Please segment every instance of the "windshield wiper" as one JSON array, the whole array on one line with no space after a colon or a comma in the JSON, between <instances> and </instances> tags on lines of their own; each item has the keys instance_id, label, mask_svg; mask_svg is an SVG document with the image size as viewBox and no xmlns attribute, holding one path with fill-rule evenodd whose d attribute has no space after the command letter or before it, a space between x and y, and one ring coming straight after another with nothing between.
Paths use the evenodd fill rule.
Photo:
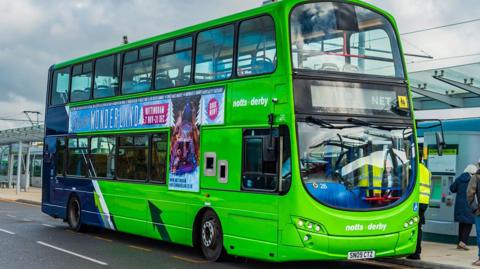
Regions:
<instances>
[{"instance_id":1,"label":"windshield wiper","mask_svg":"<svg viewBox=\"0 0 480 269\"><path fill-rule=\"evenodd\" d=\"M332 124L324 120L310 116L309 116L305 118L306 122L315 124L316 125L326 128L331 129L336 129L336 127Z\"/></svg>"},{"instance_id":2,"label":"windshield wiper","mask_svg":"<svg viewBox=\"0 0 480 269\"><path fill-rule=\"evenodd\" d=\"M371 127L383 130L390 131L396 128L390 128L382 126L368 122L355 118L348 118L347 121L348 122L352 124L353 124L361 126Z\"/></svg>"}]
</instances>

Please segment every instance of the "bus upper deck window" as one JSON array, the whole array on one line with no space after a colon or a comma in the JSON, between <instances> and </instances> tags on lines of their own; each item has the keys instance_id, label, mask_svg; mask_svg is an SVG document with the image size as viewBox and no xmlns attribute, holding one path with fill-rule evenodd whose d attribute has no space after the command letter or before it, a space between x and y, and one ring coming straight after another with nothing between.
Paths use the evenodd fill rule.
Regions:
<instances>
[{"instance_id":1,"label":"bus upper deck window","mask_svg":"<svg viewBox=\"0 0 480 269\"><path fill-rule=\"evenodd\" d=\"M234 25L228 25L199 33L197 40L196 62L195 73L195 82L199 83L203 82L214 81L229 79L232 75L233 59L234 35Z\"/></svg>"},{"instance_id":2,"label":"bus upper deck window","mask_svg":"<svg viewBox=\"0 0 480 269\"><path fill-rule=\"evenodd\" d=\"M127 94L143 92L148 91L152 88L152 82L153 54L153 47L149 47L127 52L124 56L123 74L122 81L122 93Z\"/></svg>"},{"instance_id":3,"label":"bus upper deck window","mask_svg":"<svg viewBox=\"0 0 480 269\"><path fill-rule=\"evenodd\" d=\"M155 89L164 89L188 85L190 83L192 62L192 37L186 37L176 40L160 44L157 51L156 70Z\"/></svg>"},{"instance_id":4,"label":"bus upper deck window","mask_svg":"<svg viewBox=\"0 0 480 269\"><path fill-rule=\"evenodd\" d=\"M265 16L244 21L240 24L239 45L238 44L239 49L237 61L238 61L238 67L237 72L238 76L245 76L272 73L275 69L276 65L276 55L275 28L273 19L269 16Z\"/></svg>"},{"instance_id":5,"label":"bus upper deck window","mask_svg":"<svg viewBox=\"0 0 480 269\"><path fill-rule=\"evenodd\" d=\"M92 64L93 63L89 62L84 64L80 64L73 67L72 78L71 97L71 101L74 102L78 101L82 101L90 99L92 80Z\"/></svg>"},{"instance_id":6,"label":"bus upper deck window","mask_svg":"<svg viewBox=\"0 0 480 269\"><path fill-rule=\"evenodd\" d=\"M119 63L120 63L118 55L113 55L111 56L105 57L97 60L95 66L95 72L94 95L95 99L99 98L110 97L115 96L118 91L119 67Z\"/></svg>"},{"instance_id":7,"label":"bus upper deck window","mask_svg":"<svg viewBox=\"0 0 480 269\"><path fill-rule=\"evenodd\" d=\"M52 86L50 98L50 105L59 105L64 104L68 102L68 93L70 81L70 67L69 67L58 70L57 69L54 73Z\"/></svg>"}]
</instances>

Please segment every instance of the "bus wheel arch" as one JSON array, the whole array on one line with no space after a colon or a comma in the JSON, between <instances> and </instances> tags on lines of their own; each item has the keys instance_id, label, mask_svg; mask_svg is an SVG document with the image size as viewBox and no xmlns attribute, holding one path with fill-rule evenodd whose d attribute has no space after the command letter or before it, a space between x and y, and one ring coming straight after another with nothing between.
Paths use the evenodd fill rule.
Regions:
<instances>
[{"instance_id":1,"label":"bus wheel arch","mask_svg":"<svg viewBox=\"0 0 480 269\"><path fill-rule=\"evenodd\" d=\"M71 193L69 197L67 205L66 220L70 228L71 229L77 232L81 232L85 231L86 225L82 223L81 210L81 201L79 196L75 193Z\"/></svg>"},{"instance_id":2,"label":"bus wheel arch","mask_svg":"<svg viewBox=\"0 0 480 269\"><path fill-rule=\"evenodd\" d=\"M226 256L226 252L224 246L223 235L223 231L220 219L215 211L212 208L206 207L200 210L196 215L193 228L192 239L194 247L200 250L200 251L207 260L212 261L218 261L222 259Z\"/></svg>"}]
</instances>

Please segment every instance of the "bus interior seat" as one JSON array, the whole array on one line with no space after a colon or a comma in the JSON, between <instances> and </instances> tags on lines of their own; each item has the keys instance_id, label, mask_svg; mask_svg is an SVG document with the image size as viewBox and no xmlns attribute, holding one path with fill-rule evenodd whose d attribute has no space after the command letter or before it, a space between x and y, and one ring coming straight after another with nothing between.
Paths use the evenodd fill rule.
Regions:
<instances>
[{"instance_id":1,"label":"bus interior seat","mask_svg":"<svg viewBox=\"0 0 480 269\"><path fill-rule=\"evenodd\" d=\"M85 88L84 90L80 90L78 89L72 90L72 100L88 100L90 97L90 88Z\"/></svg>"},{"instance_id":2,"label":"bus interior seat","mask_svg":"<svg viewBox=\"0 0 480 269\"><path fill-rule=\"evenodd\" d=\"M333 71L337 72L341 70L340 69L337 64L333 63L326 63L322 64L322 65L320 69L324 71Z\"/></svg>"},{"instance_id":3,"label":"bus interior seat","mask_svg":"<svg viewBox=\"0 0 480 269\"><path fill-rule=\"evenodd\" d=\"M137 164L136 162L135 168L133 172L133 178L131 179L146 179L147 177L147 169L146 160L140 158L138 159L137 160Z\"/></svg>"},{"instance_id":4,"label":"bus interior seat","mask_svg":"<svg viewBox=\"0 0 480 269\"><path fill-rule=\"evenodd\" d=\"M161 88L161 89L165 88L169 88L174 87L174 83L172 81L169 77L168 75L162 74L157 74L156 79L156 88Z\"/></svg>"},{"instance_id":5,"label":"bus interior seat","mask_svg":"<svg viewBox=\"0 0 480 269\"><path fill-rule=\"evenodd\" d=\"M64 102L62 103L66 103L68 99L68 90L64 91L66 92L59 92L61 100Z\"/></svg>"},{"instance_id":6,"label":"bus interior seat","mask_svg":"<svg viewBox=\"0 0 480 269\"><path fill-rule=\"evenodd\" d=\"M98 98L108 97L115 96L115 89L112 87L111 87L104 85L98 85L95 90L96 92L95 97Z\"/></svg>"},{"instance_id":7,"label":"bus interior seat","mask_svg":"<svg viewBox=\"0 0 480 269\"><path fill-rule=\"evenodd\" d=\"M151 86L151 79L149 78L141 78L138 83L136 83L133 87L134 91L136 92L149 90Z\"/></svg>"},{"instance_id":8,"label":"bus interior seat","mask_svg":"<svg viewBox=\"0 0 480 269\"><path fill-rule=\"evenodd\" d=\"M344 72L355 73L359 73L360 71L359 67L355 65L349 64L345 64L343 70Z\"/></svg>"},{"instance_id":9,"label":"bus interior seat","mask_svg":"<svg viewBox=\"0 0 480 269\"><path fill-rule=\"evenodd\" d=\"M183 70L184 71L180 71L175 81L175 85L178 86L184 86L189 84L191 76L191 72L189 70L185 70L185 65L183 68L179 68L179 70Z\"/></svg>"},{"instance_id":10,"label":"bus interior seat","mask_svg":"<svg viewBox=\"0 0 480 269\"><path fill-rule=\"evenodd\" d=\"M256 62L252 65L252 72L253 74L257 74L268 73L274 70L275 68L274 64L268 59L261 59L261 60L254 61Z\"/></svg>"},{"instance_id":11,"label":"bus interior seat","mask_svg":"<svg viewBox=\"0 0 480 269\"><path fill-rule=\"evenodd\" d=\"M179 78L175 80L175 85L177 86L181 86L188 85L190 80L189 77L190 76L182 76L184 77L179 77Z\"/></svg>"}]
</instances>

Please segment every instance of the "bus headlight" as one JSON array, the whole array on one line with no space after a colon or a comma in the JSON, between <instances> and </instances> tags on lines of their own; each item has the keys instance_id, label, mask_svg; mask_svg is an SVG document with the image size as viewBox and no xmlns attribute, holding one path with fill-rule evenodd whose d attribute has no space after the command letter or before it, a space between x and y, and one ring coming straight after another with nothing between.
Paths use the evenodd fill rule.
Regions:
<instances>
[{"instance_id":1,"label":"bus headlight","mask_svg":"<svg viewBox=\"0 0 480 269\"><path fill-rule=\"evenodd\" d=\"M415 216L411 218L406 221L405 222L403 226L405 227L403 228L408 228L412 227L419 222L419 217L417 216Z\"/></svg>"},{"instance_id":2,"label":"bus headlight","mask_svg":"<svg viewBox=\"0 0 480 269\"><path fill-rule=\"evenodd\" d=\"M325 231L324 227L320 224L313 221L298 217L292 217L293 223L295 223L296 228L299 229L310 232L317 233L325 233Z\"/></svg>"}]
</instances>

